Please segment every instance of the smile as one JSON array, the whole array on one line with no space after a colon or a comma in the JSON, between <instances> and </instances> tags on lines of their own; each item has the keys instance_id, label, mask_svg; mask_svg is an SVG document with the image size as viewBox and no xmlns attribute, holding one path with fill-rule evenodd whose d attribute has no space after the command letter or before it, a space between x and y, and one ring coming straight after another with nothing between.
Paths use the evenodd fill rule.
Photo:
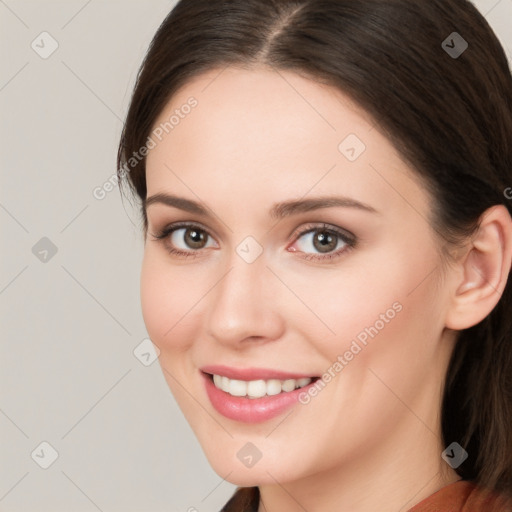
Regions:
<instances>
[{"instance_id":1,"label":"smile","mask_svg":"<svg viewBox=\"0 0 512 512\"><path fill-rule=\"evenodd\" d=\"M213 379L215 387L235 397L247 397L253 399L261 398L265 396L273 396L285 392L290 392L303 387L311 383L313 379L308 377L305 378L280 380L276 379L264 380L255 380L247 381L232 379L225 376L214 374Z\"/></svg>"},{"instance_id":2,"label":"smile","mask_svg":"<svg viewBox=\"0 0 512 512\"><path fill-rule=\"evenodd\" d=\"M284 413L285 411L299 403L299 395L315 384L319 377L273 370L257 369L240 369L223 366L202 367L201 374L204 380L206 394L213 408L224 417L240 422L249 423L257 423L269 420Z\"/></svg>"}]
</instances>

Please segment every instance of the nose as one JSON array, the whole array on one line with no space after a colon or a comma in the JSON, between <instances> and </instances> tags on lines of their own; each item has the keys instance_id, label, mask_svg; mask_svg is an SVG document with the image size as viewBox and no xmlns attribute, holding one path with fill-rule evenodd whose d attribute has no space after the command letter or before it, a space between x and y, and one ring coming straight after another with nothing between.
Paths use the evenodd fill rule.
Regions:
<instances>
[{"instance_id":1,"label":"nose","mask_svg":"<svg viewBox=\"0 0 512 512\"><path fill-rule=\"evenodd\" d=\"M282 335L284 327L283 311L279 306L279 282L273 274L267 267L263 256L251 263L247 263L236 255L231 261L231 267L214 288L211 293L209 310L206 315L207 336L219 343L238 349L244 348L248 341L267 341L279 339Z\"/></svg>"}]
</instances>

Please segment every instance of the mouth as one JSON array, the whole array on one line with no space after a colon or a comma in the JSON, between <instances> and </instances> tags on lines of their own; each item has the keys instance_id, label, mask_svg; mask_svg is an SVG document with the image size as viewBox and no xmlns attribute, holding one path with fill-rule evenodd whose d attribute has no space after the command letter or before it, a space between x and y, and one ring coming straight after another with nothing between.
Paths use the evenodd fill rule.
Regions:
<instances>
[{"instance_id":1,"label":"mouth","mask_svg":"<svg viewBox=\"0 0 512 512\"><path fill-rule=\"evenodd\" d=\"M221 415L237 422L250 423L264 422L280 415L290 408L299 404L302 393L308 393L310 389L321 377L270 370L256 369L238 369L220 366L203 367L200 372L204 380L206 393L214 409Z\"/></svg>"},{"instance_id":2,"label":"mouth","mask_svg":"<svg viewBox=\"0 0 512 512\"><path fill-rule=\"evenodd\" d=\"M320 377L307 377L284 379L262 379L250 380L232 379L222 375L203 372L213 383L216 388L228 394L233 397L245 397L251 399L257 399L265 397L275 396L284 393L288 393L305 387L312 383L316 382Z\"/></svg>"}]
</instances>

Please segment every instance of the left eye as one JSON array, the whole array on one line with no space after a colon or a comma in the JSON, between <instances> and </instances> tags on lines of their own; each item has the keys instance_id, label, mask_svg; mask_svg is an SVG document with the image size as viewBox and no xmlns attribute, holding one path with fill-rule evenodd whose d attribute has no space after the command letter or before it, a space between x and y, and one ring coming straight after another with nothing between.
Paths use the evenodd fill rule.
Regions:
<instances>
[{"instance_id":1,"label":"left eye","mask_svg":"<svg viewBox=\"0 0 512 512\"><path fill-rule=\"evenodd\" d=\"M316 228L299 235L295 244L300 251L306 253L310 253L312 249L318 253L323 254L334 252L339 252L348 246L352 246L353 242L349 236L345 234L332 229L322 228Z\"/></svg>"}]
</instances>

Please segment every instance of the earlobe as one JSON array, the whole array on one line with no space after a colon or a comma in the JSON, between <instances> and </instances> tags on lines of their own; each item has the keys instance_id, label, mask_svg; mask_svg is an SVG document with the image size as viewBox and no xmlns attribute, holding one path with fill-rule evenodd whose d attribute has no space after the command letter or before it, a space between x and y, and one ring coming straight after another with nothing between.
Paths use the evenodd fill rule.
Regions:
<instances>
[{"instance_id":1,"label":"earlobe","mask_svg":"<svg viewBox=\"0 0 512 512\"><path fill-rule=\"evenodd\" d=\"M475 325L485 318L494 308L500 299L506 284L511 267L512 255L512 220L506 206L498 205L488 209L482 216L477 232L473 235L463 256L460 260L459 266L458 280L455 285L451 303L446 320L446 327L456 330L462 330Z\"/></svg>"}]
</instances>

